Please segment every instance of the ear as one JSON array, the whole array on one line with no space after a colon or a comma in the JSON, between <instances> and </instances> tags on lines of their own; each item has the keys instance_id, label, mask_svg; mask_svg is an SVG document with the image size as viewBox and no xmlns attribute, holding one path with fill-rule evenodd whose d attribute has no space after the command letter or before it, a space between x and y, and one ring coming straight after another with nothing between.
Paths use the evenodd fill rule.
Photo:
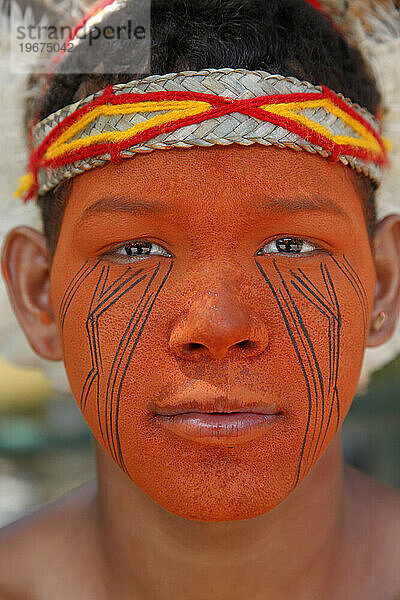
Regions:
<instances>
[{"instance_id":1,"label":"ear","mask_svg":"<svg viewBox=\"0 0 400 600\"><path fill-rule=\"evenodd\" d=\"M374 238L374 257L376 272L376 288L374 305L371 317L370 331L367 343L367 347L376 347L389 340L395 329L400 310L400 215L393 214L388 216L378 224ZM374 330L374 322L382 310L388 316L378 331Z\"/></svg>"},{"instance_id":2,"label":"ear","mask_svg":"<svg viewBox=\"0 0 400 600\"><path fill-rule=\"evenodd\" d=\"M10 231L5 240L2 255L2 270L12 305L19 322L33 350L43 358L54 361L62 360L63 355L51 304L50 291L50 262L43 234L27 226L19 226Z\"/></svg>"}]
</instances>

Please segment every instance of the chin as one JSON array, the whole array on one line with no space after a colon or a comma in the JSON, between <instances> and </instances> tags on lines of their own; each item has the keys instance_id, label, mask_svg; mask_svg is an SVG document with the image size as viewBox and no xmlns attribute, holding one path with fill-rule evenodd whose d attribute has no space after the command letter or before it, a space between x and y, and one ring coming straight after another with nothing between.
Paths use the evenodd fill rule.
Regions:
<instances>
[{"instance_id":1,"label":"chin","mask_svg":"<svg viewBox=\"0 0 400 600\"><path fill-rule=\"evenodd\" d=\"M271 511L283 501L285 497L282 498L263 496L256 498L247 497L225 498L221 495L220 499L205 499L203 500L186 498L186 503L167 502L165 497L162 502L158 502L162 507L178 516L191 520L206 522L216 522L246 520L260 516Z\"/></svg>"},{"instance_id":2,"label":"chin","mask_svg":"<svg viewBox=\"0 0 400 600\"><path fill-rule=\"evenodd\" d=\"M279 480L271 481L265 479L262 474L258 479L254 474L238 473L230 475L222 472L206 475L201 479L190 478L184 482L178 478L161 481L134 481L150 498L166 510L178 516L191 520L213 522L245 520L257 517L269 512L283 502L293 489L293 480L289 476L283 480L279 475Z\"/></svg>"}]
</instances>

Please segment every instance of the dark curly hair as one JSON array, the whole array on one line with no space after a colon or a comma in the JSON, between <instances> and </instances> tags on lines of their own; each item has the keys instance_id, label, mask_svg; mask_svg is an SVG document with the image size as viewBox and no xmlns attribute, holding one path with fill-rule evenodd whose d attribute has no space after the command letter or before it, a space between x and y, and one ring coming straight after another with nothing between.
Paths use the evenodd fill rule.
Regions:
<instances>
[{"instance_id":1,"label":"dark curly hair","mask_svg":"<svg viewBox=\"0 0 400 600\"><path fill-rule=\"evenodd\" d=\"M150 74L162 74L184 70L196 70L227 67L266 71L299 78L315 84L322 84L350 98L376 115L379 109L381 99L376 83L358 49L350 46L329 19L302 0L151 0L151 47ZM133 42L129 39L98 42L95 48L102 74L85 75L54 73L46 92L41 98L35 109L42 119L59 109L100 89L111 83L121 83L147 76L133 72L129 65L129 58L133 52ZM50 256L54 255L64 210L71 186L70 179L38 198L46 238ZM370 180L354 172L354 181L363 204L367 229L371 245L376 226L375 189ZM134 2L128 3L113 14L108 23L115 26L133 18ZM82 42L75 51L62 60L79 61L87 48ZM109 74L122 62L118 74Z\"/></svg>"}]
</instances>

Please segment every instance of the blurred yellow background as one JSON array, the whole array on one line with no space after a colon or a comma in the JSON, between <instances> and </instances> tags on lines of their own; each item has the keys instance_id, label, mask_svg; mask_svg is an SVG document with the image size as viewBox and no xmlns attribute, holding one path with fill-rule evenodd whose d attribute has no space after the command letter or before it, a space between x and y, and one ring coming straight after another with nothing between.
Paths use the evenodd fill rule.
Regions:
<instances>
[{"instance_id":1,"label":"blurred yellow background","mask_svg":"<svg viewBox=\"0 0 400 600\"><path fill-rule=\"evenodd\" d=\"M45 403L47 398L51 395L52 391L51 385L39 371L35 370L18 368L12 365L0 358L0 414L10 411L15 412L19 409L24 410L36 407ZM29 390L29 395L26 391Z\"/></svg>"},{"instance_id":2,"label":"blurred yellow background","mask_svg":"<svg viewBox=\"0 0 400 600\"><path fill-rule=\"evenodd\" d=\"M80 413L72 396L55 393L51 384L40 371L16 367L0 358L0 527L9 523L41 504L56 498L83 483L94 476L94 460L92 452L90 432Z\"/></svg>"}]
</instances>

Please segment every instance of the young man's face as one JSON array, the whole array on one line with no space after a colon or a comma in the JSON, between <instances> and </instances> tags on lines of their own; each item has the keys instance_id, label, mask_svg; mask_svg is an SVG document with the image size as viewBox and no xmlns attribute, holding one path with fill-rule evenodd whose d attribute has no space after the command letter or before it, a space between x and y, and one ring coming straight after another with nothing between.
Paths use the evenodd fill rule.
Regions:
<instances>
[{"instance_id":1,"label":"young man's face","mask_svg":"<svg viewBox=\"0 0 400 600\"><path fill-rule=\"evenodd\" d=\"M75 179L65 213L51 272L51 297L63 346L66 370L75 397L95 437L134 482L164 508L184 517L209 521L245 519L265 513L284 500L303 479L327 447L349 409L358 381L374 297L375 273L361 202L352 184L350 168L308 154L254 145L249 147L235 146L173 150L136 156L117 165L94 169ZM205 415L199 410L242 412L246 406L248 415Z\"/></svg>"}]
</instances>

